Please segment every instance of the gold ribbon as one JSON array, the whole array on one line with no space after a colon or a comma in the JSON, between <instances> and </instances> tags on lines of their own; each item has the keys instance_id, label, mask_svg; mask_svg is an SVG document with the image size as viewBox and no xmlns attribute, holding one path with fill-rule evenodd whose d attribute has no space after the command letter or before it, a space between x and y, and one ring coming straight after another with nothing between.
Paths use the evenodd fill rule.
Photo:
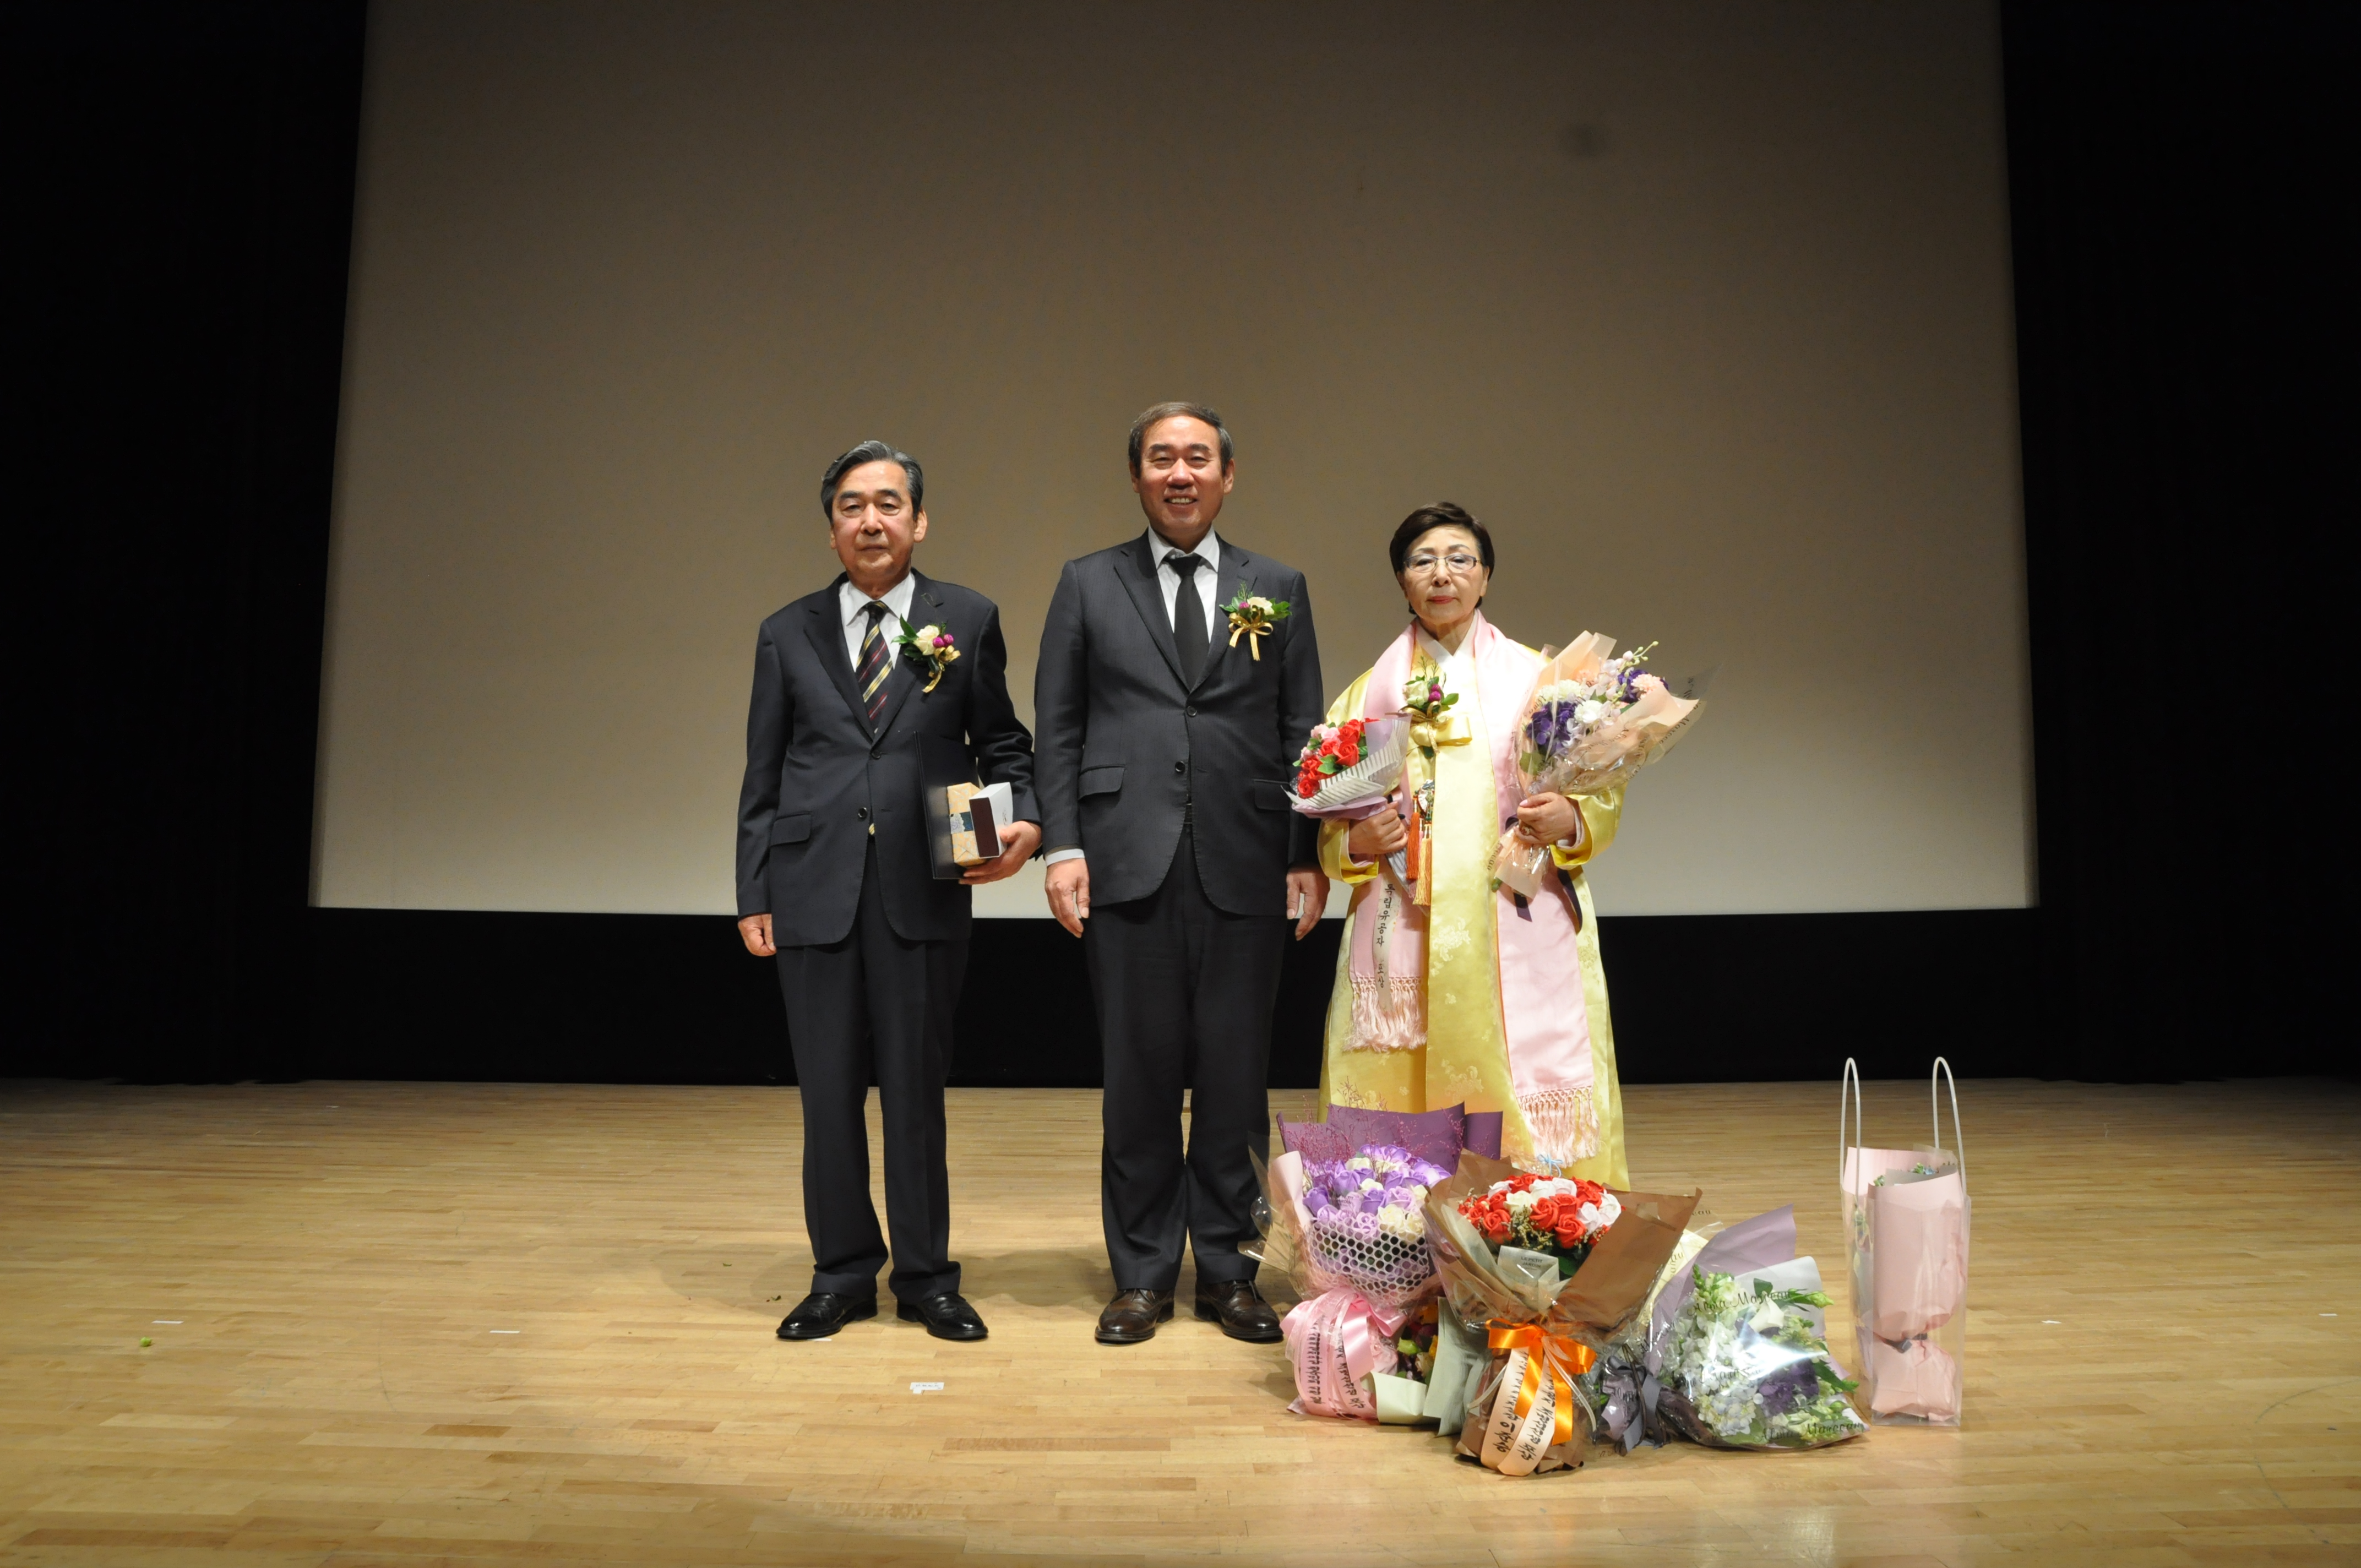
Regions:
<instances>
[{"instance_id":1,"label":"gold ribbon","mask_svg":"<svg viewBox=\"0 0 2361 1568\"><path fill-rule=\"evenodd\" d=\"M1528 1353L1524 1376L1514 1407L1520 1419L1528 1415L1538 1398L1545 1362L1554 1395L1553 1447L1569 1441L1573 1432L1573 1390L1570 1379L1587 1373L1596 1362L1596 1353L1585 1343L1545 1332L1537 1323L1515 1324L1491 1319L1488 1323L1488 1344L1493 1353L1505 1354L1521 1349Z\"/></svg>"},{"instance_id":2,"label":"gold ribbon","mask_svg":"<svg viewBox=\"0 0 2361 1568\"><path fill-rule=\"evenodd\" d=\"M955 647L946 651L926 655L929 662L932 673L929 679L922 688L922 695L931 694L946 672L950 663L960 658L960 651Z\"/></svg>"},{"instance_id":3,"label":"gold ribbon","mask_svg":"<svg viewBox=\"0 0 2361 1568\"><path fill-rule=\"evenodd\" d=\"M1465 745L1472 742L1473 737L1466 719L1455 712L1447 711L1440 721L1414 717L1410 731L1412 743L1424 751L1431 751L1437 747Z\"/></svg>"},{"instance_id":4,"label":"gold ribbon","mask_svg":"<svg viewBox=\"0 0 2361 1568\"><path fill-rule=\"evenodd\" d=\"M1259 644L1261 638L1270 631L1270 621L1259 616L1250 616L1239 611L1229 611L1229 620L1233 630L1227 645L1234 650L1241 635L1248 636L1250 650L1256 662L1259 662Z\"/></svg>"}]
</instances>

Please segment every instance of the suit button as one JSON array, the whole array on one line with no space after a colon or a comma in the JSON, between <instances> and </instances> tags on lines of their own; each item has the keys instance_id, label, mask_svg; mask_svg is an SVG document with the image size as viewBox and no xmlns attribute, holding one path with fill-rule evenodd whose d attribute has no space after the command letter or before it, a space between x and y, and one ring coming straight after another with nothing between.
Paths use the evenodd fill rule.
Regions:
<instances>
[{"instance_id":1,"label":"suit button","mask_svg":"<svg viewBox=\"0 0 2361 1568\"><path fill-rule=\"evenodd\" d=\"M1192 718L1198 716L1198 710L1191 706L1185 710L1186 717Z\"/></svg>"},{"instance_id":2,"label":"suit button","mask_svg":"<svg viewBox=\"0 0 2361 1568\"><path fill-rule=\"evenodd\" d=\"M866 821L870 815L869 809L866 806L856 808L856 818Z\"/></svg>"},{"instance_id":3,"label":"suit button","mask_svg":"<svg viewBox=\"0 0 2361 1568\"><path fill-rule=\"evenodd\" d=\"M1183 774L1186 771L1186 762L1176 761L1173 766L1173 772L1177 774Z\"/></svg>"}]
</instances>

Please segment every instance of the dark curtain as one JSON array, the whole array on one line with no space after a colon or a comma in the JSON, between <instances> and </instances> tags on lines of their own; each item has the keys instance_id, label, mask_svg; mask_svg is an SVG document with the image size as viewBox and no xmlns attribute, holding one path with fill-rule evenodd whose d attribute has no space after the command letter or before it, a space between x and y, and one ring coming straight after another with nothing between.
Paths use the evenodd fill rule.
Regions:
<instances>
[{"instance_id":1,"label":"dark curtain","mask_svg":"<svg viewBox=\"0 0 2361 1568\"><path fill-rule=\"evenodd\" d=\"M2354 182L2335 123L2355 67L2348 10L2259 5L2035 3L2006 5L2004 28L2037 761L2041 944L2051 1070L2065 1077L2129 1079L2346 1068L2351 1054L2324 1029L2324 985L2344 955L2330 922L2345 860L2341 793L2322 787L2342 725L2328 708L2330 636L2347 620L2344 536L2351 529L2350 330Z\"/></svg>"},{"instance_id":2,"label":"dark curtain","mask_svg":"<svg viewBox=\"0 0 2361 1568\"><path fill-rule=\"evenodd\" d=\"M24 1070L202 1080L298 1074L309 958L305 927L320 654L365 23L358 0L269 4L10 5L5 15L17 456L10 473L12 679L18 686L10 784L22 1001L11 1024Z\"/></svg>"}]
</instances>

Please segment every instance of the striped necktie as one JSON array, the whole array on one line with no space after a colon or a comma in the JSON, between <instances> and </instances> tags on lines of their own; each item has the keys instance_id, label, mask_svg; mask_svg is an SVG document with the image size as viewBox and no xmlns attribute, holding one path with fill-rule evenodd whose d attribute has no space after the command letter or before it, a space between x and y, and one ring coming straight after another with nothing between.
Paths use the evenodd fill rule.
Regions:
<instances>
[{"instance_id":1,"label":"striped necktie","mask_svg":"<svg viewBox=\"0 0 2361 1568\"><path fill-rule=\"evenodd\" d=\"M872 601L862 608L869 620L856 663L856 681L869 721L875 723L884 705L891 663L886 641L882 633L882 621L888 609L883 602Z\"/></svg>"}]
</instances>

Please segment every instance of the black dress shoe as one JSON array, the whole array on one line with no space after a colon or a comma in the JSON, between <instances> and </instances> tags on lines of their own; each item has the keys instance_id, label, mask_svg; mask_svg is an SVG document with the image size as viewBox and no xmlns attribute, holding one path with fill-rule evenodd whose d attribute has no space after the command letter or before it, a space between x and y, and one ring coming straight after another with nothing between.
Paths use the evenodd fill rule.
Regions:
<instances>
[{"instance_id":1,"label":"black dress shoe","mask_svg":"<svg viewBox=\"0 0 2361 1568\"><path fill-rule=\"evenodd\" d=\"M1217 1321L1226 1336L1252 1343L1276 1343L1283 1337L1277 1312L1261 1298L1252 1279L1211 1282L1202 1278L1197 1283L1194 1306L1195 1315L1201 1320Z\"/></svg>"},{"instance_id":2,"label":"black dress shoe","mask_svg":"<svg viewBox=\"0 0 2361 1568\"><path fill-rule=\"evenodd\" d=\"M931 1336L950 1341L976 1341L987 1337L988 1330L972 1306L959 1294L947 1292L920 1299L915 1302L905 1300L897 1303L897 1316L901 1321L923 1322Z\"/></svg>"},{"instance_id":3,"label":"black dress shoe","mask_svg":"<svg viewBox=\"0 0 2361 1568\"><path fill-rule=\"evenodd\" d=\"M873 1318L877 1311L874 1295L863 1297L817 1291L807 1296L782 1321L775 1333L783 1340L797 1341L819 1339L833 1335L848 1322Z\"/></svg>"},{"instance_id":4,"label":"black dress shoe","mask_svg":"<svg viewBox=\"0 0 2361 1568\"><path fill-rule=\"evenodd\" d=\"M1094 1336L1099 1343L1113 1344L1143 1343L1154 1337L1157 1323L1170 1320L1174 1313L1173 1292L1139 1288L1118 1291L1102 1311Z\"/></svg>"}]
</instances>

